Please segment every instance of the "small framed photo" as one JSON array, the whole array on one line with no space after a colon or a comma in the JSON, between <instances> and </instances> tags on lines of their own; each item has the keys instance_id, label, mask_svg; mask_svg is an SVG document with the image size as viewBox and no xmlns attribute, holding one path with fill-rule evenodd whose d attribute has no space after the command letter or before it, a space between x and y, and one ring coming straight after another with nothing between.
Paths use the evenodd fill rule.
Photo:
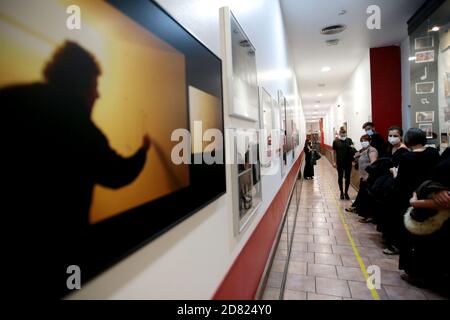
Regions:
<instances>
[{"instance_id":1,"label":"small framed photo","mask_svg":"<svg viewBox=\"0 0 450 320\"><path fill-rule=\"evenodd\" d=\"M420 37L415 39L415 50L420 50L434 47L434 41L433 37L429 36L424 36L426 37Z\"/></svg>"},{"instance_id":2,"label":"small framed photo","mask_svg":"<svg viewBox=\"0 0 450 320\"><path fill-rule=\"evenodd\" d=\"M425 123L434 122L434 111L423 111L419 112L416 112L416 123Z\"/></svg>"},{"instance_id":3,"label":"small framed photo","mask_svg":"<svg viewBox=\"0 0 450 320\"><path fill-rule=\"evenodd\" d=\"M432 123L421 123L423 124L419 124L419 129L423 130L426 134L426 138L428 139L432 139L433 137L433 130Z\"/></svg>"},{"instance_id":4,"label":"small framed photo","mask_svg":"<svg viewBox=\"0 0 450 320\"><path fill-rule=\"evenodd\" d=\"M420 63L433 62L434 60L434 50L431 50L427 51L421 51L416 53L415 56L416 58L415 63Z\"/></svg>"},{"instance_id":5,"label":"small framed photo","mask_svg":"<svg viewBox=\"0 0 450 320\"><path fill-rule=\"evenodd\" d=\"M415 87L416 89L416 94L427 94L434 93L435 83L436 82L433 81L429 82L424 82L416 83Z\"/></svg>"},{"instance_id":6,"label":"small framed photo","mask_svg":"<svg viewBox=\"0 0 450 320\"><path fill-rule=\"evenodd\" d=\"M441 144L449 145L448 144L448 134L446 133L441 133Z\"/></svg>"}]
</instances>

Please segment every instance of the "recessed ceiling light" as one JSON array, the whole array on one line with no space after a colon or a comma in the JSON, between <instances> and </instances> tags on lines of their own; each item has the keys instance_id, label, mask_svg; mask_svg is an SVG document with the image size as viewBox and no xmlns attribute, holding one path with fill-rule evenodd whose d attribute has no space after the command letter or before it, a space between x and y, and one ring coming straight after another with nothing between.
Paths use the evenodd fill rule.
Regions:
<instances>
[{"instance_id":1,"label":"recessed ceiling light","mask_svg":"<svg viewBox=\"0 0 450 320\"><path fill-rule=\"evenodd\" d=\"M327 35L336 34L341 32L345 30L346 29L346 25L340 24L336 24L338 25L333 25L325 27L321 29L321 34Z\"/></svg>"},{"instance_id":2,"label":"recessed ceiling light","mask_svg":"<svg viewBox=\"0 0 450 320\"><path fill-rule=\"evenodd\" d=\"M320 106L316 104L316 105L313 106L316 108L318 108Z\"/></svg>"},{"instance_id":3,"label":"recessed ceiling light","mask_svg":"<svg viewBox=\"0 0 450 320\"><path fill-rule=\"evenodd\" d=\"M434 26L431 30L431 31L436 32L440 30L441 29L437 26Z\"/></svg>"},{"instance_id":4,"label":"recessed ceiling light","mask_svg":"<svg viewBox=\"0 0 450 320\"><path fill-rule=\"evenodd\" d=\"M324 94L320 93L316 95L318 96L319 97L320 97Z\"/></svg>"},{"instance_id":5,"label":"recessed ceiling light","mask_svg":"<svg viewBox=\"0 0 450 320\"><path fill-rule=\"evenodd\" d=\"M328 72L332 69L331 68L327 66L323 66L325 67L322 67L321 72Z\"/></svg>"},{"instance_id":6,"label":"recessed ceiling light","mask_svg":"<svg viewBox=\"0 0 450 320\"><path fill-rule=\"evenodd\" d=\"M326 40L325 43L329 46L333 46L338 44L340 40L338 39L329 39L331 40Z\"/></svg>"}]
</instances>

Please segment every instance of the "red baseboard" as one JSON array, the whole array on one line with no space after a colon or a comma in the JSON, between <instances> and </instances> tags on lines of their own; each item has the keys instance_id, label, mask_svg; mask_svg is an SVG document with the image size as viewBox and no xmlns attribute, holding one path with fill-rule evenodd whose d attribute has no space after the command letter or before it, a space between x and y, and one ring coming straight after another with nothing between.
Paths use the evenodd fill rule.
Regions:
<instances>
[{"instance_id":1,"label":"red baseboard","mask_svg":"<svg viewBox=\"0 0 450 320\"><path fill-rule=\"evenodd\" d=\"M268 209L238 256L219 287L213 297L214 300L250 300L254 299L267 261L281 221L291 191L296 179L303 157L303 152L294 164L280 189L274 198Z\"/></svg>"}]
</instances>

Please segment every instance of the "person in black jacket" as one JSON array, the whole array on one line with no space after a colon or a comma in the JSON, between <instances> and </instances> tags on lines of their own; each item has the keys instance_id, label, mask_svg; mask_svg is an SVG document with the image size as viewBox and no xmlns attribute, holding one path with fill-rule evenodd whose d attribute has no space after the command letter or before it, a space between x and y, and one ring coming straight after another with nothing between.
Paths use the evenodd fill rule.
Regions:
<instances>
[{"instance_id":1,"label":"person in black jacket","mask_svg":"<svg viewBox=\"0 0 450 320\"><path fill-rule=\"evenodd\" d=\"M312 147L312 142L308 138L305 142L304 150L305 156L304 179L308 180L312 180L314 176L314 165L313 163L314 151Z\"/></svg>"},{"instance_id":2,"label":"person in black jacket","mask_svg":"<svg viewBox=\"0 0 450 320\"><path fill-rule=\"evenodd\" d=\"M0 90L0 101L5 121L2 129L6 131L4 137L8 152L4 174L8 192L7 200L9 211L5 213L9 221L8 227L15 233L12 242L16 245L7 261L15 262L12 268L16 276L16 290L28 290L27 272L34 272L34 288L48 288L55 297L64 291L67 265L82 263L83 252L78 251L82 242L88 241L90 229L89 212L95 184L115 189L123 187L135 180L144 167L151 141L146 134L142 139L142 146L132 155L124 158L111 148L107 138L91 119L93 107L98 97L97 80L100 74L100 68L92 55L76 43L67 41L57 49L44 69L45 82L9 86ZM90 248L89 243L85 243L85 248Z\"/></svg>"},{"instance_id":3,"label":"person in black jacket","mask_svg":"<svg viewBox=\"0 0 450 320\"><path fill-rule=\"evenodd\" d=\"M436 221L443 221L447 218L441 227L434 231L429 230L430 224L423 219L419 219L422 224L428 225L427 234L422 234L418 235L411 232L407 233L405 243L400 253L399 269L406 271L400 277L412 285L430 287L443 291L449 295L450 265L450 251L448 245L450 242L450 220L448 216L450 209L450 158L447 150L447 154L443 154L439 163L434 169L431 179L419 187L410 202L413 207L415 201L420 200L416 197L424 190L426 186L439 186L440 191L434 191L427 197L432 199L432 206L428 208L425 205L420 213L433 214L434 226Z\"/></svg>"},{"instance_id":4,"label":"person in black jacket","mask_svg":"<svg viewBox=\"0 0 450 320\"><path fill-rule=\"evenodd\" d=\"M350 200L348 193L352 168L352 164L356 151L353 145L353 141L347 137L347 132L343 126L339 132L339 138L333 142L333 166L337 168L338 174L338 181L340 192L340 200ZM345 175L345 193L343 186L343 179Z\"/></svg>"},{"instance_id":5,"label":"person in black jacket","mask_svg":"<svg viewBox=\"0 0 450 320\"><path fill-rule=\"evenodd\" d=\"M388 242L388 246L383 252L386 254L397 254L402 245L404 239L405 231L403 224L403 216L409 206L409 201L412 196L414 191L425 181L431 178L435 167L440 160L439 152L434 148L425 147L426 141L426 134L421 129L415 128L410 128L405 135L404 141L411 151L404 154L400 159L398 169L393 168L392 171L394 176L393 193L393 197L391 198L389 210L386 212L388 220L384 234Z\"/></svg>"},{"instance_id":6,"label":"person in black jacket","mask_svg":"<svg viewBox=\"0 0 450 320\"><path fill-rule=\"evenodd\" d=\"M375 130L375 126L373 122L367 122L363 124L362 129L366 131L366 134L370 136L371 138L371 146L377 149L380 158L385 156L387 149L386 151L387 146L385 141L383 137L378 133Z\"/></svg>"}]
</instances>

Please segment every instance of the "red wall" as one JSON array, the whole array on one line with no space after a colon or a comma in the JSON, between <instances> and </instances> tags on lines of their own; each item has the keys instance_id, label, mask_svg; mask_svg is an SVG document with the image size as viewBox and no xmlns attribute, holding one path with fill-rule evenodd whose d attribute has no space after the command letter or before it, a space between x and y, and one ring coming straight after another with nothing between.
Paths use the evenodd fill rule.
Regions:
<instances>
[{"instance_id":1,"label":"red wall","mask_svg":"<svg viewBox=\"0 0 450 320\"><path fill-rule=\"evenodd\" d=\"M371 84L372 108L372 118L377 130L383 137L387 137L387 130L390 126L395 125L401 126L402 122L402 115L401 111L402 107L401 86L401 55L399 46L387 46L389 47L373 48L370 49Z\"/></svg>"},{"instance_id":2,"label":"red wall","mask_svg":"<svg viewBox=\"0 0 450 320\"><path fill-rule=\"evenodd\" d=\"M250 300L254 298L274 241L287 203L290 192L296 180L303 156L303 152L292 167L283 184L256 228L230 269L213 297L216 300Z\"/></svg>"}]
</instances>

